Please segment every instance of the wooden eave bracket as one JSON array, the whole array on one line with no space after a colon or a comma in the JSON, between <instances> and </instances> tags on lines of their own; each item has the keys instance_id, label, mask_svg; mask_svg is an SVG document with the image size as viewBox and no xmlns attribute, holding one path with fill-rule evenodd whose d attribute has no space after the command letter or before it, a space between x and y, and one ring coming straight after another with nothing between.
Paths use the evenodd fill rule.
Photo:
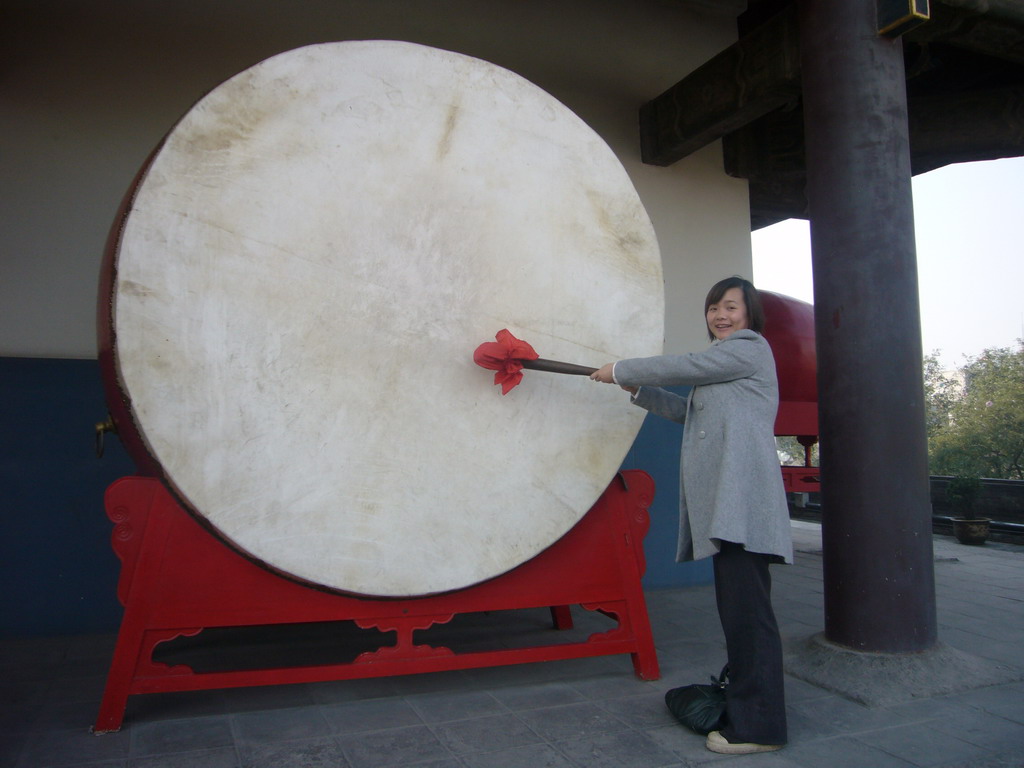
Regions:
<instances>
[{"instance_id":1,"label":"wooden eave bracket","mask_svg":"<svg viewBox=\"0 0 1024 768\"><path fill-rule=\"evenodd\" d=\"M795 6L790 6L737 42L717 55L640 109L641 154L644 164L667 166L767 113L800 98L799 36Z\"/></svg>"}]
</instances>

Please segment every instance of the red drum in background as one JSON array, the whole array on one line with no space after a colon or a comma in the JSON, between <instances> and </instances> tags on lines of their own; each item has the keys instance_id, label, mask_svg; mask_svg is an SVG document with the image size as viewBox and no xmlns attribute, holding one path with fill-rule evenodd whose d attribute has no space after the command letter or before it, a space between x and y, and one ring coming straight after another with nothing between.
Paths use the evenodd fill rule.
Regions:
<instances>
[{"instance_id":1,"label":"red drum in background","mask_svg":"<svg viewBox=\"0 0 1024 768\"><path fill-rule=\"evenodd\" d=\"M503 574L548 548L578 522L613 479L644 418L616 388L594 385L585 378L537 374L503 398L471 357L479 342L504 326L554 358L590 364L662 351L664 303L660 257L653 228L624 169L607 145L581 120L549 95L506 69L462 55L406 43L365 41L312 45L267 59L212 90L173 128L138 177L111 234L99 301L100 354L111 415L141 471L159 477L198 520L250 559L299 582L355 595L414 598L464 588Z\"/></svg>"},{"instance_id":2,"label":"red drum in background","mask_svg":"<svg viewBox=\"0 0 1024 768\"><path fill-rule=\"evenodd\" d=\"M779 406L774 432L778 436L796 436L804 448L805 458L803 467L785 466L782 471L786 490L792 492L811 492L820 490L820 473L817 467L812 466L811 449L818 437L816 358L814 314L813 305L788 296L761 290L760 294L766 317L765 336L772 348L775 359L779 384Z\"/></svg>"},{"instance_id":3,"label":"red drum in background","mask_svg":"<svg viewBox=\"0 0 1024 768\"><path fill-rule=\"evenodd\" d=\"M781 294L759 290L766 317L765 337L772 347L775 355L779 385L780 401L817 403L816 354L815 340L814 309L812 304Z\"/></svg>"}]
</instances>

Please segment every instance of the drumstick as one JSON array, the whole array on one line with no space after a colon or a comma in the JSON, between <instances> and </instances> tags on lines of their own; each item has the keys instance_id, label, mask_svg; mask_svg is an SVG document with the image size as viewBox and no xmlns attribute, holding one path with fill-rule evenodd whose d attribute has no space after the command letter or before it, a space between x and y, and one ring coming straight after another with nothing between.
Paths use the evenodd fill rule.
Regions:
<instances>
[{"instance_id":1,"label":"drumstick","mask_svg":"<svg viewBox=\"0 0 1024 768\"><path fill-rule=\"evenodd\" d=\"M496 334L494 342L486 342L478 346L474 353L474 361L482 367L495 371L494 383L502 386L502 395L506 394L521 382L522 376L521 370L524 368L549 372L576 375L589 375L598 369L574 364L540 358L530 344L517 338L505 328Z\"/></svg>"},{"instance_id":2,"label":"drumstick","mask_svg":"<svg viewBox=\"0 0 1024 768\"><path fill-rule=\"evenodd\" d=\"M565 362L538 358L533 360L525 359L520 360L523 367L528 369L573 375L590 375L598 369Z\"/></svg>"}]
</instances>

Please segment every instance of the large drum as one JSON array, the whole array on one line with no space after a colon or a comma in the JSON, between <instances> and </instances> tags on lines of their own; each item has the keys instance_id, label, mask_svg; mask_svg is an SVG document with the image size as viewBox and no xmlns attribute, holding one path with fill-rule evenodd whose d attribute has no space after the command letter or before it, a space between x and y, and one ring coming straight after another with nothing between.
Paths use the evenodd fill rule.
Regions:
<instances>
[{"instance_id":1,"label":"large drum","mask_svg":"<svg viewBox=\"0 0 1024 768\"><path fill-rule=\"evenodd\" d=\"M138 177L112 234L100 295L100 356L115 424L140 466L157 474L201 522L246 556L289 578L334 591L377 597L423 596L467 587L509 571L553 544L581 518L613 478L644 417L621 390L576 377L532 371L505 397L473 359L474 349L504 327L533 346L542 357L596 366L617 358L660 353L663 334L663 291L660 260L653 228L624 169L601 139L561 103L515 74L481 60L412 44L372 41L314 45L275 56L241 73L209 93L173 128Z\"/></svg>"}]
</instances>

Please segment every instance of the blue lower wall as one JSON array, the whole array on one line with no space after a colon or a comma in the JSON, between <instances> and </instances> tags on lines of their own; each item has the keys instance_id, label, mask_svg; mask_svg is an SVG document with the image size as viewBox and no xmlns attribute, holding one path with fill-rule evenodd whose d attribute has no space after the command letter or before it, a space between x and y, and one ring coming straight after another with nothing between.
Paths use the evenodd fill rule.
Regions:
<instances>
[{"instance_id":1,"label":"blue lower wall","mask_svg":"<svg viewBox=\"0 0 1024 768\"><path fill-rule=\"evenodd\" d=\"M624 469L642 469L652 476L655 483L656 495L650 510L651 526L645 541L645 551L647 570L643 582L646 589L653 589L713 583L712 560L683 563L675 563L678 537L679 513L679 478L682 425L649 414L623 464ZM671 391L684 395L688 392L688 387L670 387Z\"/></svg>"},{"instance_id":2,"label":"blue lower wall","mask_svg":"<svg viewBox=\"0 0 1024 768\"><path fill-rule=\"evenodd\" d=\"M122 611L115 594L120 565L109 544L112 527L103 508L103 492L111 482L136 470L116 437L108 437L103 458L96 457L94 425L107 417L98 364L95 360L0 358L0 412L4 423L0 460L0 510L4 526L0 542L0 636L76 634L117 631ZM656 588L711 582L710 561L680 565L674 562L677 531L680 426L649 416L623 466L648 471L656 482L656 496L651 509L652 526L645 542L647 565L645 587Z\"/></svg>"},{"instance_id":3,"label":"blue lower wall","mask_svg":"<svg viewBox=\"0 0 1024 768\"><path fill-rule=\"evenodd\" d=\"M103 491L114 480L135 470L116 438L107 440L104 458L96 457L94 424L107 416L97 361L40 359L0 358L0 408L4 425L0 459L0 474L3 535L0 539L0 635L27 635L105 632L117 629L122 611L115 594L119 563L108 542L112 528L103 509Z\"/></svg>"}]
</instances>

